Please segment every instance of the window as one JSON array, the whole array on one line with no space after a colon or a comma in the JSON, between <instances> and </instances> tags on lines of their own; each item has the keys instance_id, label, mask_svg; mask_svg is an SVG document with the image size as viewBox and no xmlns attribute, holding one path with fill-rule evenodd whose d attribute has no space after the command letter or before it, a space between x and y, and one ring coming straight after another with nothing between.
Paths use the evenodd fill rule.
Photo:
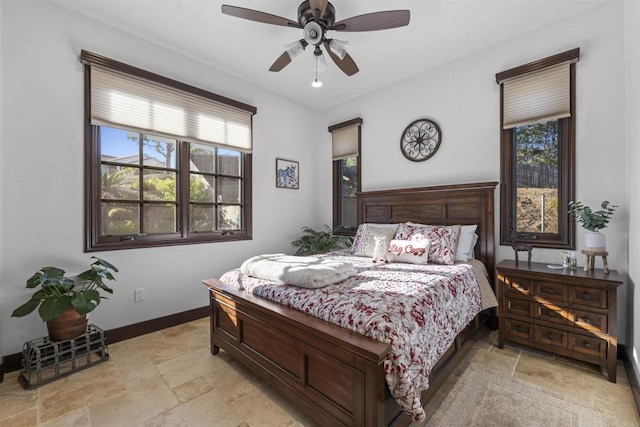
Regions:
<instances>
[{"instance_id":1,"label":"window","mask_svg":"<svg viewBox=\"0 0 640 427\"><path fill-rule=\"evenodd\" d=\"M575 65L579 58L579 48L572 50L496 74L496 82L501 85L501 206L500 243L504 245L515 243L530 243L537 247L558 248L575 248L575 223L568 214L568 203L575 198Z\"/></svg>"},{"instance_id":2,"label":"window","mask_svg":"<svg viewBox=\"0 0 640 427\"><path fill-rule=\"evenodd\" d=\"M361 190L360 181L361 159L360 154L361 132L362 118L357 118L352 120L331 126L327 129L332 133L333 184L333 226L335 234L355 234L357 227L357 204L356 193Z\"/></svg>"},{"instance_id":3,"label":"window","mask_svg":"<svg viewBox=\"0 0 640 427\"><path fill-rule=\"evenodd\" d=\"M86 145L86 251L94 251L251 239L251 121L256 108L84 51L82 57L85 68L87 122Z\"/></svg>"}]
</instances>

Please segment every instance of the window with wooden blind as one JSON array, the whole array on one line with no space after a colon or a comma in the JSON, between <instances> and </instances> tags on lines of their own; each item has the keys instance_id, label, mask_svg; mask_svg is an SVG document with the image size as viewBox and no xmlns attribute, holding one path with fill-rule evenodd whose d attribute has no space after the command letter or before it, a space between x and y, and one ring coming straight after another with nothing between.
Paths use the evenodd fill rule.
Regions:
<instances>
[{"instance_id":1,"label":"window with wooden blind","mask_svg":"<svg viewBox=\"0 0 640 427\"><path fill-rule=\"evenodd\" d=\"M575 224L568 214L568 203L575 198L575 110L576 65L581 51L577 48L495 74L496 82L500 85L501 101L501 206L500 243L504 245L516 243L529 243L536 247L559 248L575 248Z\"/></svg>"},{"instance_id":2,"label":"window with wooden blind","mask_svg":"<svg viewBox=\"0 0 640 427\"><path fill-rule=\"evenodd\" d=\"M361 143L361 134L362 118L357 118L328 127L328 131L332 133L333 188L333 228L335 234L354 235L357 229L357 206L356 193L361 190L361 157L360 153Z\"/></svg>"},{"instance_id":3,"label":"window with wooden blind","mask_svg":"<svg viewBox=\"0 0 640 427\"><path fill-rule=\"evenodd\" d=\"M85 250L95 251L251 239L251 177L252 117L257 111L254 107L82 50L81 59L85 67L86 153L86 229Z\"/></svg>"}]
</instances>

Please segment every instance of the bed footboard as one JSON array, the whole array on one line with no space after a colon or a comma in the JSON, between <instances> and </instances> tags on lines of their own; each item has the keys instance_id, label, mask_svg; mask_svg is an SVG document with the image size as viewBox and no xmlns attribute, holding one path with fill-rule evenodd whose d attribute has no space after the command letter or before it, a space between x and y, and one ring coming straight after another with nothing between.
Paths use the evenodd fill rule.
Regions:
<instances>
[{"instance_id":1,"label":"bed footboard","mask_svg":"<svg viewBox=\"0 0 640 427\"><path fill-rule=\"evenodd\" d=\"M371 339L269 301L242 294L214 279L204 281L210 290L211 320L211 350L214 355L222 348L268 382L303 411L326 425L371 426L385 426L385 387L383 362L390 349L388 344Z\"/></svg>"}]
</instances>

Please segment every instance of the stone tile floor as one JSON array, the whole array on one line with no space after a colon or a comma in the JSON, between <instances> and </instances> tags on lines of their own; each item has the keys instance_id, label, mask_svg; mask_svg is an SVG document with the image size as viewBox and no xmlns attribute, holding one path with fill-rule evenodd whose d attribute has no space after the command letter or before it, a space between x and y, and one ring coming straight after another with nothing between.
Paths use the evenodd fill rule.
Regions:
<instances>
[{"instance_id":1,"label":"stone tile floor","mask_svg":"<svg viewBox=\"0 0 640 427\"><path fill-rule=\"evenodd\" d=\"M183 426L318 426L276 392L222 351L216 357L209 353L209 319L202 319L108 346L111 360L29 391L23 390L17 381L18 372L7 374L0 386L0 426L133 426L138 427ZM640 422L622 363L618 363L618 383L607 382L599 367L523 347L509 346L502 350L495 347L496 333L491 331L479 340L461 365L427 405L427 415L431 416L471 362L487 370L521 379L567 396L597 410L603 408L615 413L621 425L640 426Z\"/></svg>"}]
</instances>

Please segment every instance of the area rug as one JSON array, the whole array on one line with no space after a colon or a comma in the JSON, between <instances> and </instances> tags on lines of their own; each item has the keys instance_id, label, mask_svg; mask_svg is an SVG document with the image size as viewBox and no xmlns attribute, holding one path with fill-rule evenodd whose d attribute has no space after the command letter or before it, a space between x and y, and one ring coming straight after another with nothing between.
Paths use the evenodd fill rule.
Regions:
<instances>
[{"instance_id":1,"label":"area rug","mask_svg":"<svg viewBox=\"0 0 640 427\"><path fill-rule=\"evenodd\" d=\"M514 378L483 370L472 363L466 370L426 425L430 427L451 427L455 426L476 427L503 426L532 427L607 426L616 424L612 414L598 412L558 394Z\"/></svg>"}]
</instances>

